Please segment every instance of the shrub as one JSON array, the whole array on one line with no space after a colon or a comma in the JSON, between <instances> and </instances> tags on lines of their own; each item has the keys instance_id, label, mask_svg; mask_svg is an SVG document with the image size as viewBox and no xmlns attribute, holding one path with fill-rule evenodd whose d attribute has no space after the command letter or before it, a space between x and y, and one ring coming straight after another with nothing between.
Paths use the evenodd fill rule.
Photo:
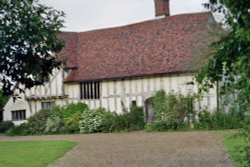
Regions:
<instances>
[{"instance_id":1,"label":"shrub","mask_svg":"<svg viewBox=\"0 0 250 167\"><path fill-rule=\"evenodd\" d=\"M121 122L121 116L113 112L106 112L104 116L104 118L101 124L100 130L103 132L117 132L123 130L123 126L124 127L122 123Z\"/></svg>"},{"instance_id":2,"label":"shrub","mask_svg":"<svg viewBox=\"0 0 250 167\"><path fill-rule=\"evenodd\" d=\"M165 131L169 129L169 128L166 122L152 122L154 123L150 123L145 126L145 130L149 132L161 131Z\"/></svg>"},{"instance_id":3,"label":"shrub","mask_svg":"<svg viewBox=\"0 0 250 167\"><path fill-rule=\"evenodd\" d=\"M124 130L136 130L143 129L144 127L144 117L143 108L134 106L130 108L130 112L124 111L124 114L120 115L119 115L115 113L109 112L104 109L90 110L85 110L82 114L82 116L79 122L79 128L81 133L85 133L104 132L112 132Z\"/></svg>"},{"instance_id":4,"label":"shrub","mask_svg":"<svg viewBox=\"0 0 250 167\"><path fill-rule=\"evenodd\" d=\"M64 114L64 118L67 118L71 116L75 113L79 111L82 112L86 110L88 110L88 106L86 104L82 103L78 103L74 104L76 103L72 103L68 105L63 108Z\"/></svg>"},{"instance_id":5,"label":"shrub","mask_svg":"<svg viewBox=\"0 0 250 167\"><path fill-rule=\"evenodd\" d=\"M155 127L159 127L162 131L164 126L164 128L168 128L164 130L170 130L171 129L176 130L181 128L185 125L185 121L184 123L185 118L193 118L195 114L195 113L192 107L192 103L193 97L189 95L188 96L184 96L180 94L176 94L172 93L166 94L164 90L159 90L161 91L156 92L156 94L153 98L153 106L155 117L155 122L157 123L148 125L150 127L151 125L153 129L159 129Z\"/></svg>"},{"instance_id":6,"label":"shrub","mask_svg":"<svg viewBox=\"0 0 250 167\"><path fill-rule=\"evenodd\" d=\"M10 136L19 135L29 135L31 133L31 129L29 125L27 124L29 123L24 123L19 125L18 125L9 129L6 133L6 134Z\"/></svg>"},{"instance_id":7,"label":"shrub","mask_svg":"<svg viewBox=\"0 0 250 167\"><path fill-rule=\"evenodd\" d=\"M45 127L45 132L49 134L51 134L58 133L63 126L63 120L58 116L51 116L47 119Z\"/></svg>"},{"instance_id":8,"label":"shrub","mask_svg":"<svg viewBox=\"0 0 250 167\"><path fill-rule=\"evenodd\" d=\"M198 115L198 121L195 125L195 128L198 129L213 130L226 129L230 129L241 128L242 126L242 121L243 123L242 117L239 112L231 111L227 113L222 111L209 112L205 110L206 111L199 112Z\"/></svg>"},{"instance_id":9,"label":"shrub","mask_svg":"<svg viewBox=\"0 0 250 167\"><path fill-rule=\"evenodd\" d=\"M57 106L52 107L50 110L49 108L50 114L49 116L52 117L58 117L62 119L65 117L65 112L63 107Z\"/></svg>"},{"instance_id":10,"label":"shrub","mask_svg":"<svg viewBox=\"0 0 250 167\"><path fill-rule=\"evenodd\" d=\"M75 133L80 131L79 126L79 121L81 120L82 112L80 111L78 111L76 112L70 116L64 119L65 125L69 131L71 133Z\"/></svg>"},{"instance_id":11,"label":"shrub","mask_svg":"<svg viewBox=\"0 0 250 167\"><path fill-rule=\"evenodd\" d=\"M45 131L47 119L50 115L52 113L48 110L40 110L40 111L36 113L30 117L28 119L28 124L30 127L31 128L30 131L31 134L43 134Z\"/></svg>"},{"instance_id":12,"label":"shrub","mask_svg":"<svg viewBox=\"0 0 250 167\"><path fill-rule=\"evenodd\" d=\"M89 133L100 132L101 130L101 126L105 118L105 115L107 111L105 109L99 108L101 109L91 110L85 110L82 114L81 118L79 122L79 128L81 133Z\"/></svg>"},{"instance_id":13,"label":"shrub","mask_svg":"<svg viewBox=\"0 0 250 167\"><path fill-rule=\"evenodd\" d=\"M195 128L198 129L204 129L209 130L207 129L212 129L212 124L211 113L205 110L198 113L198 121L195 125Z\"/></svg>"},{"instance_id":14,"label":"shrub","mask_svg":"<svg viewBox=\"0 0 250 167\"><path fill-rule=\"evenodd\" d=\"M0 133L4 133L9 129L13 127L14 127L14 123L11 121L2 121L4 122L0 122Z\"/></svg>"},{"instance_id":15,"label":"shrub","mask_svg":"<svg viewBox=\"0 0 250 167\"><path fill-rule=\"evenodd\" d=\"M124 124L123 125L122 129L125 130L136 130L143 129L145 124L144 117L143 109L142 107L132 106L131 105L130 112L124 111L124 114L122 115L120 115L120 124Z\"/></svg>"}]
</instances>

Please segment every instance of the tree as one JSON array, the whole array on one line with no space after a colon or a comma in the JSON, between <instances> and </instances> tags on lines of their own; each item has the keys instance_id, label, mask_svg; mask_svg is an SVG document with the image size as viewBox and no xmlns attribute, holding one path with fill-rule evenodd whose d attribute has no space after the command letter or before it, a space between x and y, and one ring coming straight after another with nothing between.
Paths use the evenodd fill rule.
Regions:
<instances>
[{"instance_id":1,"label":"tree","mask_svg":"<svg viewBox=\"0 0 250 167\"><path fill-rule=\"evenodd\" d=\"M250 14L249 10L250 6L250 1L246 0L241 0L237 1L231 0L210 0L211 2L208 6L214 11L221 12L226 16L224 21L228 28L228 33L222 37L220 41L214 44L216 50L212 59L211 59L206 67L202 69L197 78L197 80L201 85L202 87L207 86L211 86L218 81L223 81L224 85L222 85L222 91L227 87L227 91L232 90L236 90L240 95L244 97L241 102L246 103L250 102L250 42Z\"/></svg>"},{"instance_id":2,"label":"tree","mask_svg":"<svg viewBox=\"0 0 250 167\"><path fill-rule=\"evenodd\" d=\"M58 38L59 29L63 27L63 19L64 13L38 3L36 0L0 0L0 76L0 80L3 84L2 89L4 95L14 95L13 87L21 93L26 88L30 88L37 85L42 85L47 75L52 74L52 69L60 67L61 63L55 56L62 48L65 43Z\"/></svg>"},{"instance_id":3,"label":"tree","mask_svg":"<svg viewBox=\"0 0 250 167\"><path fill-rule=\"evenodd\" d=\"M213 12L219 12L224 14L225 18L223 21L224 24L227 28L228 32L218 42L213 45L216 49L213 57L208 63L200 72L197 77L197 80L201 87L202 88L211 87L217 82L219 82L221 86L220 89L220 93L223 94L227 93L232 94L236 93L236 99L235 101L241 110L249 113L245 115L249 115L250 111L250 0L210 0L210 3L205 5L205 6L210 8ZM250 127L249 120L244 129L243 133L245 137L246 141L250 142ZM246 154L246 166L250 166L250 147L245 147L244 151Z\"/></svg>"},{"instance_id":4,"label":"tree","mask_svg":"<svg viewBox=\"0 0 250 167\"><path fill-rule=\"evenodd\" d=\"M0 91L0 112L2 110L7 99L7 97L3 96L3 93L1 89Z\"/></svg>"}]
</instances>

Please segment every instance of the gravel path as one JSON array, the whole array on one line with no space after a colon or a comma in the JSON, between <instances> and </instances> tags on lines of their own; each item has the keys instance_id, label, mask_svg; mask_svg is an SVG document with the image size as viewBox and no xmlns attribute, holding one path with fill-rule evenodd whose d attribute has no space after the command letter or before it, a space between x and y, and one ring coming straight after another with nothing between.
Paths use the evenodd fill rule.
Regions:
<instances>
[{"instance_id":1,"label":"gravel path","mask_svg":"<svg viewBox=\"0 0 250 167\"><path fill-rule=\"evenodd\" d=\"M232 167L230 160L228 158L222 143L222 135L218 132L177 132L157 133L135 132L131 133L98 134L80 135L59 135L12 137L0 136L0 141L29 140L68 140L75 141L79 144L64 156L48 167Z\"/></svg>"}]
</instances>

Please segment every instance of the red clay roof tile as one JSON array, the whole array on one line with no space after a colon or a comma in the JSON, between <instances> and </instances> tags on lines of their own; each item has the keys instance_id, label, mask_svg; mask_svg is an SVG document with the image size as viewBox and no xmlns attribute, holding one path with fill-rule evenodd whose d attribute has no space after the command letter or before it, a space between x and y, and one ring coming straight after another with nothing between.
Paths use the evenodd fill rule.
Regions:
<instances>
[{"instance_id":1,"label":"red clay roof tile","mask_svg":"<svg viewBox=\"0 0 250 167\"><path fill-rule=\"evenodd\" d=\"M216 39L210 36L210 31L213 31L213 26L216 24L211 13L196 13L194 14L188 14L172 16L160 19L157 19L135 24L121 27L98 30L79 33L61 33L62 38L66 40L66 48L60 53L60 57L67 58L66 68L78 67L65 79L65 82L74 82L109 79L135 77L158 74L181 73L197 71L203 64L210 55L207 47Z\"/></svg>"}]
</instances>

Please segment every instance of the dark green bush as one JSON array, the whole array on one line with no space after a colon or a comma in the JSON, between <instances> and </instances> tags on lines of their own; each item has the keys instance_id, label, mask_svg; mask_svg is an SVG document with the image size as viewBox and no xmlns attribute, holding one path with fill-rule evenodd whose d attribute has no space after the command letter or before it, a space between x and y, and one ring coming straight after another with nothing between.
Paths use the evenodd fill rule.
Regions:
<instances>
[{"instance_id":1,"label":"dark green bush","mask_svg":"<svg viewBox=\"0 0 250 167\"><path fill-rule=\"evenodd\" d=\"M78 103L74 104L76 103L72 103L68 105L67 105L63 108L64 116L64 118L67 118L71 116L75 113L79 111L82 112L89 109L87 105L84 103Z\"/></svg>"},{"instance_id":2,"label":"dark green bush","mask_svg":"<svg viewBox=\"0 0 250 167\"><path fill-rule=\"evenodd\" d=\"M50 110L49 108L50 113L49 117L59 117L60 119L64 119L65 115L65 112L63 107L57 106L52 107Z\"/></svg>"},{"instance_id":3,"label":"dark green bush","mask_svg":"<svg viewBox=\"0 0 250 167\"><path fill-rule=\"evenodd\" d=\"M123 127L122 127L120 116L113 112L106 112L104 116L104 118L101 124L100 130L102 131L100 132L106 132L104 133L112 132L116 132L121 131Z\"/></svg>"},{"instance_id":4,"label":"dark green bush","mask_svg":"<svg viewBox=\"0 0 250 167\"><path fill-rule=\"evenodd\" d=\"M11 121L2 121L4 122L0 122L0 133L4 133L9 129L13 127L14 127L14 123Z\"/></svg>"},{"instance_id":5,"label":"dark green bush","mask_svg":"<svg viewBox=\"0 0 250 167\"><path fill-rule=\"evenodd\" d=\"M232 111L225 113L227 112L219 111L212 112L204 111L203 111L198 113L198 120L194 127L197 129L213 130L228 129L234 129L241 128L242 126L242 121L243 123L242 117L239 112Z\"/></svg>"},{"instance_id":6,"label":"dark green bush","mask_svg":"<svg viewBox=\"0 0 250 167\"><path fill-rule=\"evenodd\" d=\"M46 125L47 119L51 114L51 111L47 110L40 110L40 111L36 113L28 118L28 124L30 127L30 133L33 134L44 134L45 132Z\"/></svg>"},{"instance_id":7,"label":"dark green bush","mask_svg":"<svg viewBox=\"0 0 250 167\"><path fill-rule=\"evenodd\" d=\"M149 132L155 132L159 131L160 132L169 130L169 127L167 123L165 122L152 122L154 123L150 123L145 126L145 130Z\"/></svg>"},{"instance_id":8,"label":"dark green bush","mask_svg":"<svg viewBox=\"0 0 250 167\"><path fill-rule=\"evenodd\" d=\"M194 97L189 95L185 96L181 94L174 94L173 92L166 94L165 90L161 90L156 92L155 96L153 98L153 106L155 119L154 121L155 123L150 124L146 127L149 129L155 129L155 132L158 128L160 130L158 131L177 130L182 129L187 123L185 122L185 118L189 119L188 123L191 123L195 116L195 112L193 109L193 99Z\"/></svg>"},{"instance_id":9,"label":"dark green bush","mask_svg":"<svg viewBox=\"0 0 250 167\"><path fill-rule=\"evenodd\" d=\"M79 122L81 118L82 114L82 111L78 111L74 113L70 116L64 119L65 127L68 129L69 133L75 133L80 132L79 126Z\"/></svg>"},{"instance_id":10,"label":"dark green bush","mask_svg":"<svg viewBox=\"0 0 250 167\"><path fill-rule=\"evenodd\" d=\"M143 109L142 107L132 106L131 105L130 112L125 111L123 115L120 115L120 118L118 118L120 122L120 126L121 126L123 130L139 130L144 128L145 123L144 118L144 114Z\"/></svg>"},{"instance_id":11,"label":"dark green bush","mask_svg":"<svg viewBox=\"0 0 250 167\"><path fill-rule=\"evenodd\" d=\"M18 125L9 129L6 133L6 135L12 136L19 135L29 135L31 132L31 127L27 124L29 123L25 123Z\"/></svg>"}]
</instances>

